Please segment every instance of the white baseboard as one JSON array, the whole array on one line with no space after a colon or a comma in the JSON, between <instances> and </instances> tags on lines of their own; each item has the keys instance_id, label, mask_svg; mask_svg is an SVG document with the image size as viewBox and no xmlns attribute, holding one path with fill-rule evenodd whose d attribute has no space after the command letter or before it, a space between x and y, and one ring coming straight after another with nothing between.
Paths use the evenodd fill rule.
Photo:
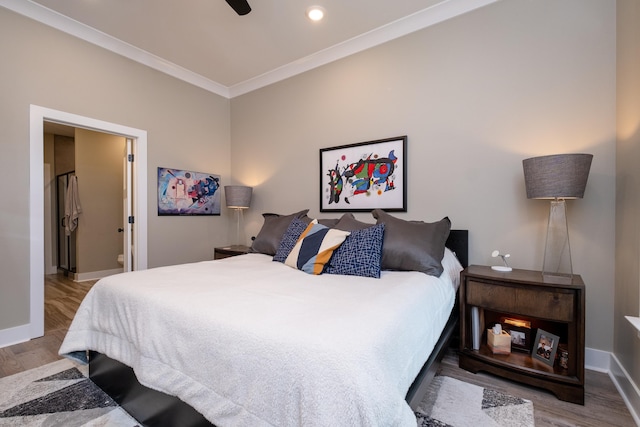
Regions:
<instances>
[{"instance_id":1,"label":"white baseboard","mask_svg":"<svg viewBox=\"0 0 640 427\"><path fill-rule=\"evenodd\" d=\"M80 282L84 281L93 280L97 280L109 276L123 272L122 268L115 269L98 271L82 273L74 273L74 281Z\"/></svg>"},{"instance_id":2,"label":"white baseboard","mask_svg":"<svg viewBox=\"0 0 640 427\"><path fill-rule=\"evenodd\" d=\"M613 353L595 349L587 348L585 352L585 369L607 373L616 387L632 416L636 424L640 427L640 390L631 378L627 372Z\"/></svg>"},{"instance_id":3,"label":"white baseboard","mask_svg":"<svg viewBox=\"0 0 640 427\"><path fill-rule=\"evenodd\" d=\"M31 329L29 324L21 325L21 326L0 330L0 348L6 347L28 341L32 338L30 334Z\"/></svg>"},{"instance_id":4,"label":"white baseboard","mask_svg":"<svg viewBox=\"0 0 640 427\"><path fill-rule=\"evenodd\" d=\"M0 348L9 346L29 341L33 338L30 324L26 324L15 327L6 329L0 329ZM107 270L78 274L74 274L74 280L79 282L89 280L96 280L105 277L123 272L122 268L117 269Z\"/></svg>"},{"instance_id":5,"label":"white baseboard","mask_svg":"<svg viewBox=\"0 0 640 427\"><path fill-rule=\"evenodd\" d=\"M604 373L609 373L611 364L611 358L612 354L609 352L590 348L586 348L585 353L585 369L587 369Z\"/></svg>"},{"instance_id":6,"label":"white baseboard","mask_svg":"<svg viewBox=\"0 0 640 427\"><path fill-rule=\"evenodd\" d=\"M611 368L609 372L609 375L622 397L634 420L636 425L640 426L640 390L636 384L633 381L624 367L620 363L615 355L611 353Z\"/></svg>"}]
</instances>

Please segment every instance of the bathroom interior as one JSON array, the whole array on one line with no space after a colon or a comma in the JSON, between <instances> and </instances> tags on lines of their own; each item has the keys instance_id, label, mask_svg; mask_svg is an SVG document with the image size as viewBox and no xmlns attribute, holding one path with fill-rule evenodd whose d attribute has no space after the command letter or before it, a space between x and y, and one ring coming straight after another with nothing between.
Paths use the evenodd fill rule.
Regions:
<instances>
[{"instance_id":1,"label":"bathroom interior","mask_svg":"<svg viewBox=\"0 0 640 427\"><path fill-rule=\"evenodd\" d=\"M127 170L125 160L127 140L123 137L45 121L44 132L45 221L45 274L63 274L76 281L94 280L124 271L127 262L130 266L130 258L125 260L124 253L133 254L131 248L125 252L124 247L127 228L125 223L127 198L125 183ZM76 229L69 217L73 217L73 201L77 201L77 206L80 210ZM75 176L77 180L76 192L72 192L69 185Z\"/></svg>"}]
</instances>

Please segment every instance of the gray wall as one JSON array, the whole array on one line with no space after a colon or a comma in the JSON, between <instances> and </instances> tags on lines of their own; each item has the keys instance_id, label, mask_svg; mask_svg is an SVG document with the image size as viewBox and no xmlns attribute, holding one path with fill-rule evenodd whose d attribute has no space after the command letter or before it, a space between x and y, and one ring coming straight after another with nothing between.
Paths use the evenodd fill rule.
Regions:
<instances>
[{"instance_id":1,"label":"gray wall","mask_svg":"<svg viewBox=\"0 0 640 427\"><path fill-rule=\"evenodd\" d=\"M493 248L511 253L514 267L537 269L541 268L548 204L525 198L521 162L525 157L561 152L589 152L595 155L585 199L569 202L569 219L575 271L582 275L587 285L587 347L613 351L614 309L615 132L616 128L615 3L596 0L503 1L229 101L0 8L0 37L13 42L0 44L2 67L0 114L0 168L17 183L16 195L29 192L29 103L148 131L149 267L211 258L214 246L228 243L227 218L194 218L156 217L156 166L212 171L227 179L233 168L234 182L255 186L254 200L247 214L248 234L255 234L262 223L261 211L291 212L308 207L313 215L318 215L318 148L408 134L408 212L399 217L432 221L448 215L456 228L470 229L472 262L489 265ZM0 330L29 322L28 197L18 197L3 203L0 213ZM373 221L368 215L358 215L359 219Z\"/></svg>"},{"instance_id":2,"label":"gray wall","mask_svg":"<svg viewBox=\"0 0 640 427\"><path fill-rule=\"evenodd\" d=\"M617 177L616 186L616 277L614 322L615 354L635 383L640 385L640 341L636 331L623 316L640 316L640 273L639 269L640 251L640 32L637 27L640 20L640 3L635 0L618 0L617 36L618 41L617 72L617 126L618 134L616 166Z\"/></svg>"},{"instance_id":3,"label":"gray wall","mask_svg":"<svg viewBox=\"0 0 640 427\"><path fill-rule=\"evenodd\" d=\"M227 212L220 217L193 218L157 217L155 191L157 166L181 168L218 174L228 182L230 174L230 133L229 100L175 79L11 12L0 7L0 58L1 63L0 94L0 168L6 177L11 177L14 197L2 199L0 209L0 331L27 324L29 320L29 168L29 104L32 104L148 131L148 263L151 267L213 258L213 246L227 244Z\"/></svg>"},{"instance_id":4,"label":"gray wall","mask_svg":"<svg viewBox=\"0 0 640 427\"><path fill-rule=\"evenodd\" d=\"M270 211L289 213L308 207L312 216L339 216L319 213L319 148L408 134L408 211L398 217L434 221L449 215L454 228L470 229L471 263L488 264L497 262L489 256L494 249L510 253L514 268L541 269L549 203L526 199L521 161L526 157L556 153L585 152L595 155L584 199L567 202L574 271L582 275L587 287L586 347L613 351L615 172L615 3L596 0L531 1L513 0L500 2L237 98L231 101L232 168L235 181L255 186L252 206L247 213L248 235L255 235L262 223L261 212ZM359 219L373 222L371 215L359 214Z\"/></svg>"},{"instance_id":5,"label":"gray wall","mask_svg":"<svg viewBox=\"0 0 640 427\"><path fill-rule=\"evenodd\" d=\"M124 227L123 194L123 162L126 151L126 141L124 137L78 128L75 132L75 141L76 175L78 179L78 192L82 209L77 230L77 275L91 275L91 273L122 268L117 261L118 254L123 253L123 233L118 233L118 228Z\"/></svg>"}]
</instances>

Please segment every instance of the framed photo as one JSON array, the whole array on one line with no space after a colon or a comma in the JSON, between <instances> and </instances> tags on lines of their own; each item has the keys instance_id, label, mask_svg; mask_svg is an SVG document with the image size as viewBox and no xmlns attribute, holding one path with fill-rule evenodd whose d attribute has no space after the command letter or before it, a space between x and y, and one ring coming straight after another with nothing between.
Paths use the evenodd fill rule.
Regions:
<instances>
[{"instance_id":1,"label":"framed photo","mask_svg":"<svg viewBox=\"0 0 640 427\"><path fill-rule=\"evenodd\" d=\"M220 187L220 175L159 167L158 172L157 200L159 216L172 215L182 216L205 215L220 215L221 206Z\"/></svg>"},{"instance_id":2,"label":"framed photo","mask_svg":"<svg viewBox=\"0 0 640 427\"><path fill-rule=\"evenodd\" d=\"M511 346L513 350L527 352L528 354L531 350L531 325L530 321L523 320L512 318L504 318L500 320L503 325L503 329L510 333L511 337Z\"/></svg>"},{"instance_id":3,"label":"framed photo","mask_svg":"<svg viewBox=\"0 0 640 427\"><path fill-rule=\"evenodd\" d=\"M550 366L554 366L555 357L559 342L559 337L543 330L539 328L537 331L532 353L532 357L542 361Z\"/></svg>"},{"instance_id":4,"label":"framed photo","mask_svg":"<svg viewBox=\"0 0 640 427\"><path fill-rule=\"evenodd\" d=\"M320 149L320 212L368 212L377 208L387 211L407 212L406 195L406 155L407 135L398 137Z\"/></svg>"}]
</instances>

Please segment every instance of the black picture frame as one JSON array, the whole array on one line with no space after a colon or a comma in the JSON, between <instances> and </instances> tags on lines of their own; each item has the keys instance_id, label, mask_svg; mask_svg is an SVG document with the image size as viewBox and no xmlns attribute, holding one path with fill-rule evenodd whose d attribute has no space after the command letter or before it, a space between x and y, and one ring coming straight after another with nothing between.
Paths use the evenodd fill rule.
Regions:
<instances>
[{"instance_id":1,"label":"black picture frame","mask_svg":"<svg viewBox=\"0 0 640 427\"><path fill-rule=\"evenodd\" d=\"M541 361L553 367L555 361L555 357L559 343L559 336L550 333L539 328L538 328L532 351L532 357Z\"/></svg>"},{"instance_id":2,"label":"black picture frame","mask_svg":"<svg viewBox=\"0 0 640 427\"><path fill-rule=\"evenodd\" d=\"M407 212L407 177L406 173L407 135L396 137L320 149L320 212L369 212L375 209L382 209L389 212Z\"/></svg>"},{"instance_id":3,"label":"black picture frame","mask_svg":"<svg viewBox=\"0 0 640 427\"><path fill-rule=\"evenodd\" d=\"M531 351L531 329L529 321L509 318L503 318L501 321L503 329L507 331L511 336L511 342L512 350L530 353Z\"/></svg>"}]
</instances>

